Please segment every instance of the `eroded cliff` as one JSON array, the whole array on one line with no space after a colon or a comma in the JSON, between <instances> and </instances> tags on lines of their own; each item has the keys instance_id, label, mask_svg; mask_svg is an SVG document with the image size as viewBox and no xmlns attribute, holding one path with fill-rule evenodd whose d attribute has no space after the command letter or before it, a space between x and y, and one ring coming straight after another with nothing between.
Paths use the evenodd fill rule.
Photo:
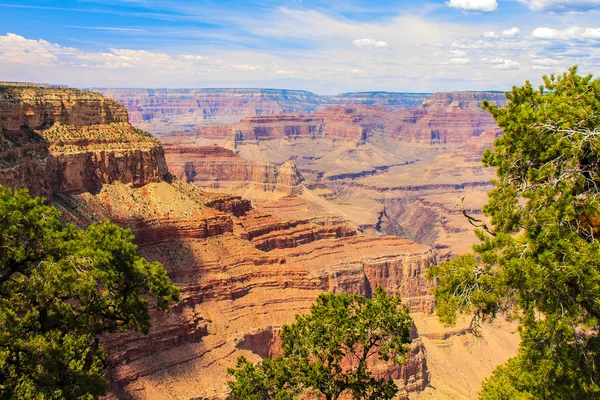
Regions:
<instances>
[{"instance_id":1,"label":"eroded cliff","mask_svg":"<svg viewBox=\"0 0 600 400\"><path fill-rule=\"evenodd\" d=\"M127 113L123 106L98 94L79 90L26 87L5 87L0 87L0 183L12 187L28 187L31 193L51 199L56 194L99 190L102 185L118 181L139 186L164 179L168 173L161 145L154 137L135 128L127 122Z\"/></svg>"},{"instance_id":2,"label":"eroded cliff","mask_svg":"<svg viewBox=\"0 0 600 400\"><path fill-rule=\"evenodd\" d=\"M181 288L181 301L170 313L153 315L153 326L148 336L137 334L111 335L103 339L109 351L109 374L113 396L144 399L195 398L225 399L227 395L225 371L241 353L256 361L272 344L267 335L257 333L278 329L282 324L291 322L296 314L306 312L319 293L326 291L370 294L378 284L402 297L413 311L432 312L431 283L423 278L427 268L436 262L436 253L429 247L396 237L375 238L363 236L349 226L325 222L319 225L308 219L277 217L252 209L249 202L235 196L206 193L176 178L168 178L162 147L155 139L118 119L107 119L107 114L95 121L76 113L91 108L83 105L65 110L60 119L48 116L31 115L31 121L45 121L40 125L20 126L18 130L2 130L1 183L13 187L28 187L34 192L45 193L62 212L65 218L81 226L108 218L133 231L140 253L149 259L162 262L172 280ZM392 369L379 366L379 372L393 377L403 389L403 396L423 390L429 381L425 350L416 334L407 365ZM299 175L293 163L283 163L273 181L275 190L287 190L299 184ZM53 89L35 88L36 110L42 110L58 96ZM190 153L195 157L236 158L229 151L214 147ZM79 91L60 89L73 102ZM112 116L124 111L113 110ZM189 154L184 148L178 154Z\"/></svg>"}]
</instances>

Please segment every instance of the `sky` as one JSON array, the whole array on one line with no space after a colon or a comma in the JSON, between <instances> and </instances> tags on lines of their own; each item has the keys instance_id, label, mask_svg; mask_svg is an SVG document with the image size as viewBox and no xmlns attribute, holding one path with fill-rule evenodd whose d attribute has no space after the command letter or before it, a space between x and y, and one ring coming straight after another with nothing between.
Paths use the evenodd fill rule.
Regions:
<instances>
[{"instance_id":1,"label":"sky","mask_svg":"<svg viewBox=\"0 0 600 400\"><path fill-rule=\"evenodd\" d=\"M0 0L0 81L25 81L83 87L196 88L209 87L262 87L306 90L321 94L334 94L353 91L427 92L464 90L507 90L528 80L537 85L545 74L564 72L570 65L578 65L581 73L600 73L600 0L189 0L74 0L54 1Z\"/></svg>"}]
</instances>

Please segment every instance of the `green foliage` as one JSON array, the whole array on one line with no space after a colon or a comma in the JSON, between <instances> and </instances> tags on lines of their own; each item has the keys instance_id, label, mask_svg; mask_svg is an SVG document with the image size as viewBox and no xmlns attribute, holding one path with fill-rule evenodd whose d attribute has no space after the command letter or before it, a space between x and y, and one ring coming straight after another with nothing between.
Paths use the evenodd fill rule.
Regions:
<instances>
[{"instance_id":1,"label":"green foliage","mask_svg":"<svg viewBox=\"0 0 600 400\"><path fill-rule=\"evenodd\" d=\"M260 400L264 399L277 400L294 400L301 391L299 386L297 376L286 359L282 357L278 357L274 359L264 359L261 363L257 364L251 363L245 357L240 356L237 362L236 369L229 368L227 372L237 380L229 382L229 386L232 392L232 400Z\"/></svg>"},{"instance_id":2,"label":"green foliage","mask_svg":"<svg viewBox=\"0 0 600 400\"><path fill-rule=\"evenodd\" d=\"M131 232L106 222L93 225L83 232L60 222L60 212L44 204L42 198L31 198L25 190L12 191L0 186L0 399L63 399L94 398L104 393L106 386L104 371L106 355L99 341L100 335L109 332L136 330L147 333L150 327L149 306L165 310L178 298L178 289L171 284L166 272L160 264L149 262L137 255Z\"/></svg>"},{"instance_id":3,"label":"green foliage","mask_svg":"<svg viewBox=\"0 0 600 400\"><path fill-rule=\"evenodd\" d=\"M440 318L451 324L458 314L475 314L475 322L491 319L500 311L519 320L522 340L518 355L496 371L485 384L480 397L487 399L558 399L600 397L598 378L600 359L600 248L598 240L600 216L599 190L600 178L600 80L579 76L574 66L564 75L544 77L544 85L536 90L528 82L522 87L515 87L507 96L510 101L503 109L485 102L485 106L505 132L484 155L484 165L496 167L497 177L484 210L492 225L476 231L481 243L474 246L474 254L464 256L431 269L428 275L441 283L435 291Z\"/></svg>"},{"instance_id":4,"label":"green foliage","mask_svg":"<svg viewBox=\"0 0 600 400\"><path fill-rule=\"evenodd\" d=\"M297 315L295 323L283 326L281 337L284 356L273 359L266 359L255 365L240 357L237 368L228 370L237 380L229 383L233 399L292 399L305 390L319 391L326 399L337 399L343 392L348 392L356 399L392 399L398 390L393 381L373 376L369 370L368 360L377 358L399 364L403 362L410 340L411 319L406 308L402 306L399 298L387 295L379 286L371 299L358 295L336 294L321 294L308 315Z\"/></svg>"}]
</instances>

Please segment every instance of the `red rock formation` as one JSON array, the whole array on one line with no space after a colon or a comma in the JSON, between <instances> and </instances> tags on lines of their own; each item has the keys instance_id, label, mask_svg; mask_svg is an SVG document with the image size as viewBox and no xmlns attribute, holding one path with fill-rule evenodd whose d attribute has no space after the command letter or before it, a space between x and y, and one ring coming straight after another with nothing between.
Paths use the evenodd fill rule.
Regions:
<instances>
[{"instance_id":1,"label":"red rock formation","mask_svg":"<svg viewBox=\"0 0 600 400\"><path fill-rule=\"evenodd\" d=\"M169 170L173 176L207 190L217 190L226 191L241 187L257 189L266 192L278 192L290 195L300 194L302 190L300 185L303 179L292 162L286 162L280 168L273 164L249 161L238 156L230 150L217 146L189 146L165 145L165 154Z\"/></svg>"},{"instance_id":2,"label":"red rock formation","mask_svg":"<svg viewBox=\"0 0 600 400\"><path fill-rule=\"evenodd\" d=\"M366 139L371 132L381 128L385 121L386 112L382 107L368 106L358 104L349 106L330 106L309 116L298 116L281 114L265 116L250 116L231 126L200 126L196 128L196 135L203 138L220 139L233 139L238 144L248 142L255 143L264 140L273 140L284 139L288 140L311 139L338 139L358 142Z\"/></svg>"},{"instance_id":3,"label":"red rock formation","mask_svg":"<svg viewBox=\"0 0 600 400\"><path fill-rule=\"evenodd\" d=\"M285 221L281 221L269 215L254 214L240 220L245 232L240 235L245 239L249 239L259 250L268 251L275 249L292 248L308 243L323 239L349 237L358 234L355 230L342 225L323 226L315 225L301 220Z\"/></svg>"},{"instance_id":4,"label":"red rock formation","mask_svg":"<svg viewBox=\"0 0 600 400\"><path fill-rule=\"evenodd\" d=\"M404 110L400 112L400 120L393 129L394 133L403 140L436 144L457 143L463 143L475 136L480 136L483 132L492 130L501 133L490 114L480 108L482 102L486 99L493 103L504 105L507 101L503 93L493 92L456 92L454 93L436 93L426 100L417 108L413 110Z\"/></svg>"}]
</instances>

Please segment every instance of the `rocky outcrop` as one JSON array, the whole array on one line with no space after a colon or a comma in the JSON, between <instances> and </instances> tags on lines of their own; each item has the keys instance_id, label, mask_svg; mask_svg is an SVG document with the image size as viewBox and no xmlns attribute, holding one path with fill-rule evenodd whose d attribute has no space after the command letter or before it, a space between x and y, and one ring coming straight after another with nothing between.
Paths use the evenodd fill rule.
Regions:
<instances>
[{"instance_id":1,"label":"rocky outcrop","mask_svg":"<svg viewBox=\"0 0 600 400\"><path fill-rule=\"evenodd\" d=\"M385 125L386 111L380 107L356 104L341 106L329 106L308 116L279 114L266 116L253 116L247 117L235 124L228 126L200 126L196 128L195 136L206 139L219 139L233 140L236 145L248 143L258 143L265 140L277 140L282 139L289 140L312 139L346 140L354 142L364 141L374 131L381 130Z\"/></svg>"},{"instance_id":2,"label":"rocky outcrop","mask_svg":"<svg viewBox=\"0 0 600 400\"><path fill-rule=\"evenodd\" d=\"M484 132L492 130L500 134L500 130L490 114L480 108L483 100L503 106L507 101L503 92L454 92L452 93L436 93L423 102L420 106L413 110L405 110L401 112L400 120L393 129L394 134L406 141L435 144L464 143L472 137L481 136Z\"/></svg>"},{"instance_id":3,"label":"rocky outcrop","mask_svg":"<svg viewBox=\"0 0 600 400\"><path fill-rule=\"evenodd\" d=\"M114 182L128 183L138 186L164 179L168 173L162 148L156 139L132 127L127 121L127 113L123 106L98 94L79 90L32 87L0 87L0 183L12 187L27 187L34 195L42 195L49 199L57 194L99 190L102 185Z\"/></svg>"},{"instance_id":4,"label":"rocky outcrop","mask_svg":"<svg viewBox=\"0 0 600 400\"><path fill-rule=\"evenodd\" d=\"M32 86L22 87L0 86L0 127L5 131L18 133L23 125L33 130L49 126L57 122L70 125L81 126L128 122L128 117L126 109L112 99L106 98L96 93L73 89L45 88Z\"/></svg>"},{"instance_id":5,"label":"rocky outcrop","mask_svg":"<svg viewBox=\"0 0 600 400\"><path fill-rule=\"evenodd\" d=\"M305 220L300 220L282 221L269 215L255 213L240 220L245 232L241 234L242 238L250 240L259 250L268 251L275 249L292 248L297 247L303 244L309 243L324 239L348 237L356 235L357 231L342 225L334 225L326 226L315 225Z\"/></svg>"},{"instance_id":6,"label":"rocky outcrop","mask_svg":"<svg viewBox=\"0 0 600 400\"><path fill-rule=\"evenodd\" d=\"M324 121L319 118L315 118L299 116L275 115L271 116L266 116L246 117L238 123L233 126L232 131L235 142L237 144L248 141L256 142L261 140L284 139L292 140L302 138L319 138L325 135ZM199 136L204 137L202 126L196 130Z\"/></svg>"}]
</instances>

